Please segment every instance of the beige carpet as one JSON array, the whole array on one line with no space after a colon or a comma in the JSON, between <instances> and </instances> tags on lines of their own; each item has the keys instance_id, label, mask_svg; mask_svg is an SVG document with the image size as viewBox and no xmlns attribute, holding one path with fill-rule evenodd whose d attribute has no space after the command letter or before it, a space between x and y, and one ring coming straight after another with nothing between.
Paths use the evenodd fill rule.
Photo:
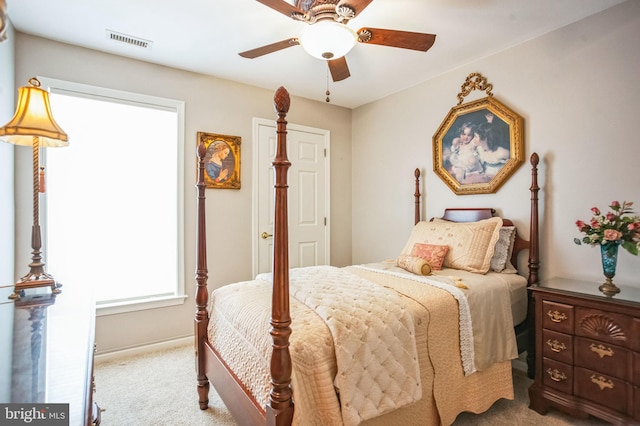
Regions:
<instances>
[{"instance_id":1,"label":"beige carpet","mask_svg":"<svg viewBox=\"0 0 640 426\"><path fill-rule=\"evenodd\" d=\"M192 344L157 352L153 352L101 362L96 360L94 373L96 389L94 398L102 410L102 426L165 426L236 425L226 408L213 389L210 393L210 401L208 410L200 410L196 388L195 353Z\"/></svg>"},{"instance_id":2,"label":"beige carpet","mask_svg":"<svg viewBox=\"0 0 640 426\"><path fill-rule=\"evenodd\" d=\"M163 426L236 425L212 387L210 393L210 407L203 411L199 409L196 385L194 352L191 344L166 350L104 361L96 361L95 372L96 391L95 399L102 409L102 426ZM486 412L479 415L464 413L459 416L454 425L512 426L517 425L601 425L605 423L595 419L581 422L559 412L552 410L544 417L528 408L528 388L532 382L522 371L514 369L515 401L501 400L497 402Z\"/></svg>"}]
</instances>

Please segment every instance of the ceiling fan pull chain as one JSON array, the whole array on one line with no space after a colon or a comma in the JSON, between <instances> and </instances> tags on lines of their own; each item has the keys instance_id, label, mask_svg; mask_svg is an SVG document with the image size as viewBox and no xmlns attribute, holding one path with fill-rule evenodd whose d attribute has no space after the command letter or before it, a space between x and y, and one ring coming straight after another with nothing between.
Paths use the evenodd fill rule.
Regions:
<instances>
[{"instance_id":1,"label":"ceiling fan pull chain","mask_svg":"<svg viewBox=\"0 0 640 426\"><path fill-rule=\"evenodd\" d=\"M327 67L327 76L326 81L327 89L325 93L326 95L326 102L329 103L330 101L329 81L329 70Z\"/></svg>"}]
</instances>

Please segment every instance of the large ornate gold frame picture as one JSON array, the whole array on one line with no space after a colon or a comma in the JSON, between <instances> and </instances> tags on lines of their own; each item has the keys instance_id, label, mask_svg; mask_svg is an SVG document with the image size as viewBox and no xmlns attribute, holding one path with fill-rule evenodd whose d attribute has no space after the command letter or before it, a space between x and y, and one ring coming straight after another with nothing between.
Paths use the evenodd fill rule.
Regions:
<instances>
[{"instance_id":1,"label":"large ornate gold frame picture","mask_svg":"<svg viewBox=\"0 0 640 426\"><path fill-rule=\"evenodd\" d=\"M201 132L197 132L197 144L203 143L206 148L205 163L205 183L207 188L241 189L240 172L240 153L241 137L216 134Z\"/></svg>"},{"instance_id":2,"label":"large ornate gold frame picture","mask_svg":"<svg viewBox=\"0 0 640 426\"><path fill-rule=\"evenodd\" d=\"M496 99L491 92L492 86L479 73L471 73L462 86L462 92L458 94L458 105L452 108L433 137L433 160L435 173L458 195L495 193L524 162L523 119L508 107ZM462 103L465 96L475 89L485 90L488 96L468 103Z\"/></svg>"}]
</instances>

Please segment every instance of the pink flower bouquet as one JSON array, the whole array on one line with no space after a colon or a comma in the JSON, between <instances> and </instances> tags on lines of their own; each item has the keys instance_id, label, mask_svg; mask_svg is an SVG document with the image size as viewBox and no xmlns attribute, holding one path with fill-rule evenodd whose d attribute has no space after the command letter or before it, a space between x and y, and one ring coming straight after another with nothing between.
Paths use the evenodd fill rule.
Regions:
<instances>
[{"instance_id":1,"label":"pink flower bouquet","mask_svg":"<svg viewBox=\"0 0 640 426\"><path fill-rule=\"evenodd\" d=\"M603 215L597 207L590 208L593 216L588 223L581 220L575 221L579 231L584 233L585 235L582 239L574 238L574 242L579 245L583 243L593 246L611 243L618 243L630 253L634 255L638 255L640 244L640 216L634 214L631 208L634 202L623 202L613 201L610 205L610 211Z\"/></svg>"}]
</instances>

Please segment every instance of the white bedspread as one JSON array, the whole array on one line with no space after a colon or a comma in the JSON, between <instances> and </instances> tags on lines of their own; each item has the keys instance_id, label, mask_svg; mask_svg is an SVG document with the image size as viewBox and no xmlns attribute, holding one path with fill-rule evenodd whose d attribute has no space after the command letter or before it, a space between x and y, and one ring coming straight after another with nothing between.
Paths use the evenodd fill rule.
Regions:
<instances>
[{"instance_id":1,"label":"white bedspread","mask_svg":"<svg viewBox=\"0 0 640 426\"><path fill-rule=\"evenodd\" d=\"M316 312L326 323L334 340L337 370L334 384L340 396L344 426L352 426L415 402L421 398L422 394L413 320L410 314L405 308L402 298L394 291L371 282L345 270L329 266L317 266L290 270L290 294ZM256 278L271 281L271 274L261 274Z\"/></svg>"}]
</instances>

